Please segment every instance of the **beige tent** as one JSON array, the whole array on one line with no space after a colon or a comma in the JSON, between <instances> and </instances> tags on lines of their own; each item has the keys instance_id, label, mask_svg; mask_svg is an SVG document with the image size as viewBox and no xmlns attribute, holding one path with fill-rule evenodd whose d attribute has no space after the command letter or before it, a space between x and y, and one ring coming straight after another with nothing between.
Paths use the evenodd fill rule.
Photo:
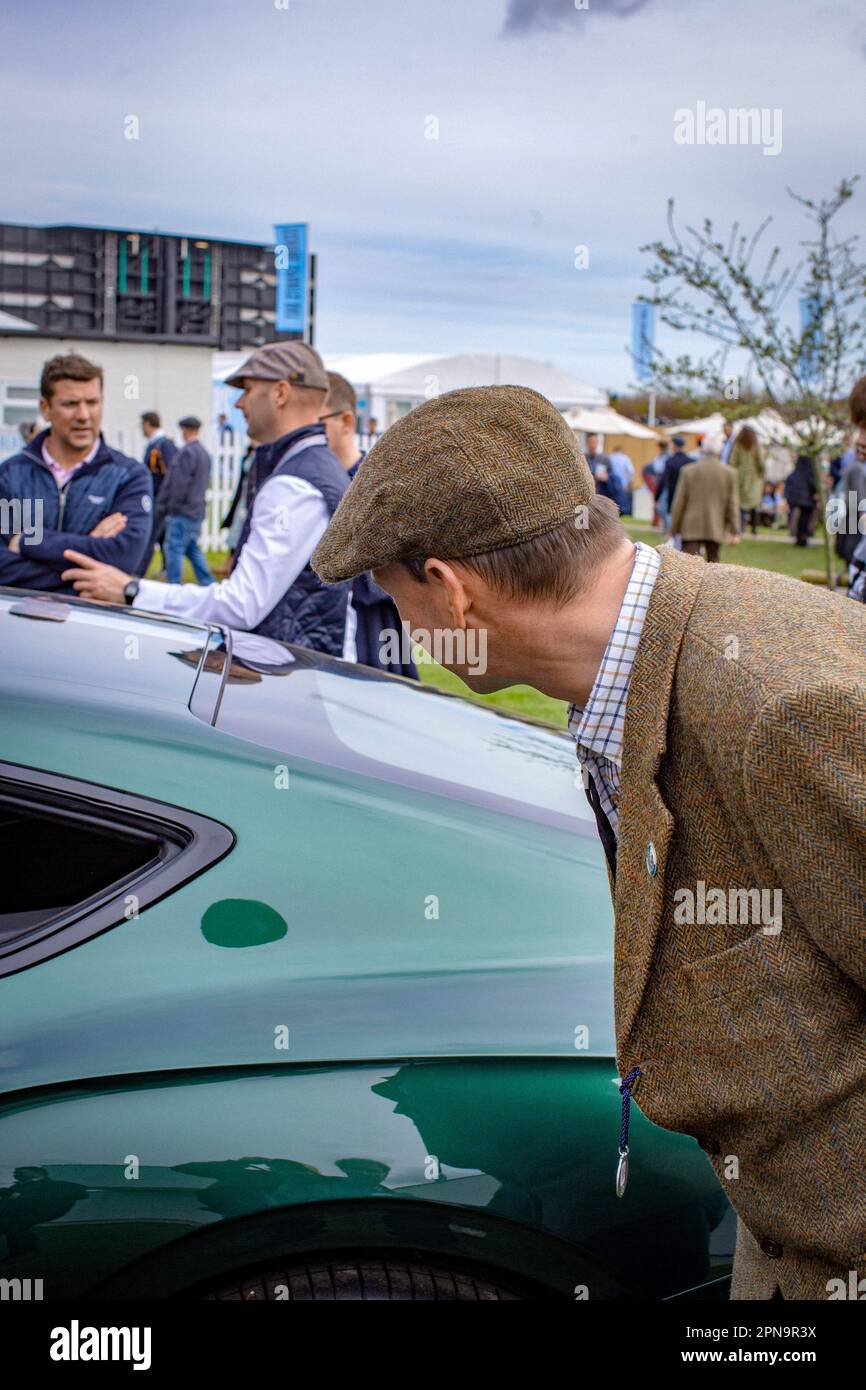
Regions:
<instances>
[{"instance_id":1,"label":"beige tent","mask_svg":"<svg viewBox=\"0 0 866 1390\"><path fill-rule=\"evenodd\" d=\"M564 412L564 417L569 425L578 435L582 446L587 434L595 433L602 436L602 447L607 454L619 447L627 454L635 468L635 486L640 484L642 467L657 456L657 442L661 434L653 429L632 420L611 408L595 409L575 409Z\"/></svg>"},{"instance_id":2,"label":"beige tent","mask_svg":"<svg viewBox=\"0 0 866 1390\"><path fill-rule=\"evenodd\" d=\"M685 448L688 452L697 448L697 435L702 435L707 443L720 447L724 437L723 428L726 418L720 411L709 416L697 419L679 421L672 425L664 427L662 433L669 438L679 434L685 438Z\"/></svg>"}]
</instances>

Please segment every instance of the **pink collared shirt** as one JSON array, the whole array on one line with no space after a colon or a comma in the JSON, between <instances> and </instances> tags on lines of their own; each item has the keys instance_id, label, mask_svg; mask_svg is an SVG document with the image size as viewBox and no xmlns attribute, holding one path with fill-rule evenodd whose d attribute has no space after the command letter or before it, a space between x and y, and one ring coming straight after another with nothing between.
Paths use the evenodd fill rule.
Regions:
<instances>
[{"instance_id":1,"label":"pink collared shirt","mask_svg":"<svg viewBox=\"0 0 866 1390\"><path fill-rule=\"evenodd\" d=\"M77 469L93 460L100 446L100 437L98 436L92 448L85 458L70 467L65 466L52 457L47 447L47 442L43 442L41 452L44 461L51 471L59 489L63 488Z\"/></svg>"}]
</instances>

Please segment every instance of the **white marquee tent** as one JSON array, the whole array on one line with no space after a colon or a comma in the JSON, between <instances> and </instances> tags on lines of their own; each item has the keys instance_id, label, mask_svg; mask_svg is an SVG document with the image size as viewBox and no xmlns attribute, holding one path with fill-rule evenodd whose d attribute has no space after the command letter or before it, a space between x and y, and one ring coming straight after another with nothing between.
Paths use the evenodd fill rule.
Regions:
<instances>
[{"instance_id":1,"label":"white marquee tent","mask_svg":"<svg viewBox=\"0 0 866 1390\"><path fill-rule=\"evenodd\" d=\"M709 416L697 419L679 421L672 425L663 427L663 433L670 437L677 434L681 434L685 436L704 435L708 444L720 445L723 438L723 427L726 418L720 411Z\"/></svg>"},{"instance_id":2,"label":"white marquee tent","mask_svg":"<svg viewBox=\"0 0 866 1390\"><path fill-rule=\"evenodd\" d=\"M382 429L424 399L463 387L503 384L521 385L539 391L561 410L577 406L607 406L608 398L605 392L550 363L506 354L468 353L453 355L362 354L326 356L327 367L347 377L358 391L360 412L367 418L373 414ZM366 400L366 407L360 407L360 400Z\"/></svg>"},{"instance_id":3,"label":"white marquee tent","mask_svg":"<svg viewBox=\"0 0 866 1390\"><path fill-rule=\"evenodd\" d=\"M571 428L585 434L594 433L604 436L623 436L634 439L655 441L659 437L656 431L619 413L610 407L602 409L587 409L569 410L564 413L567 422Z\"/></svg>"},{"instance_id":4,"label":"white marquee tent","mask_svg":"<svg viewBox=\"0 0 866 1390\"><path fill-rule=\"evenodd\" d=\"M544 395L562 411L575 407L604 408L609 400L604 391L548 362L506 354L470 353L456 355L385 353L353 354L325 354L324 358L327 367L343 375L352 383L358 395L359 413L363 429L370 417L376 417L380 431L425 399L457 388L496 384L514 384L529 387ZM222 384L241 364L247 354L237 353L215 354L214 379L220 410L230 406L226 389Z\"/></svg>"}]
</instances>

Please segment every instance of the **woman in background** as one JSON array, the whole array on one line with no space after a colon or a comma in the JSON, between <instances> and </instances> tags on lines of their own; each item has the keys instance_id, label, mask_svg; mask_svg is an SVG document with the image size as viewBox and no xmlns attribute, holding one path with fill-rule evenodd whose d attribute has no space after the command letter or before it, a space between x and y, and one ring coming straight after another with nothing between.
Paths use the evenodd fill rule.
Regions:
<instances>
[{"instance_id":1,"label":"woman in background","mask_svg":"<svg viewBox=\"0 0 866 1390\"><path fill-rule=\"evenodd\" d=\"M748 521L753 535L757 535L758 517L764 484L764 461L756 433L752 427L745 425L737 434L730 455L730 466L737 472L741 514L741 527L744 532Z\"/></svg>"}]
</instances>

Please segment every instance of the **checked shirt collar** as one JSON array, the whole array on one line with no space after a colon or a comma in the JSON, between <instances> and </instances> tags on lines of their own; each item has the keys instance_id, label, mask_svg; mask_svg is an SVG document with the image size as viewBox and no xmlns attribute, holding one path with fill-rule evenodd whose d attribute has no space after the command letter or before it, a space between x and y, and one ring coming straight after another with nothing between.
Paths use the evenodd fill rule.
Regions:
<instances>
[{"instance_id":1,"label":"checked shirt collar","mask_svg":"<svg viewBox=\"0 0 866 1390\"><path fill-rule=\"evenodd\" d=\"M583 709L573 704L568 709L568 726L577 746L577 755L583 767L595 777L602 805L616 833L618 825L617 805L627 696L635 657L653 587L660 565L660 557L654 548L637 541L634 564L615 625L610 637L587 704Z\"/></svg>"}]
</instances>

